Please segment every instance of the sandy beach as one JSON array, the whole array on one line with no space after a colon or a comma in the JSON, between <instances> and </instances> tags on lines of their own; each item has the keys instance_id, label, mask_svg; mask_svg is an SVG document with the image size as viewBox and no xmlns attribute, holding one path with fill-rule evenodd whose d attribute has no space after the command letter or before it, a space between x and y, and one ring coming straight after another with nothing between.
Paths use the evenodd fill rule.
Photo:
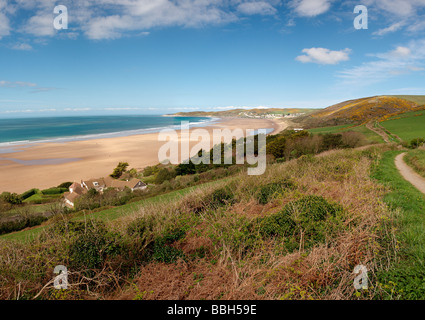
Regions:
<instances>
[{"instance_id":1,"label":"sandy beach","mask_svg":"<svg viewBox=\"0 0 425 320\"><path fill-rule=\"evenodd\" d=\"M119 162L128 162L131 168L142 169L147 166L158 164L158 151L166 142L158 141L158 132L140 135L60 143L45 143L34 145L13 146L14 152L0 154L0 181L0 193L5 191L21 193L32 188L43 189L56 186L63 182L102 177L109 175ZM211 134L213 129L228 128L232 130L238 128L245 130L250 129L274 129L273 134L285 129L284 123L266 119L221 119L220 121L204 128ZM191 148L198 142L190 142Z\"/></svg>"}]
</instances>

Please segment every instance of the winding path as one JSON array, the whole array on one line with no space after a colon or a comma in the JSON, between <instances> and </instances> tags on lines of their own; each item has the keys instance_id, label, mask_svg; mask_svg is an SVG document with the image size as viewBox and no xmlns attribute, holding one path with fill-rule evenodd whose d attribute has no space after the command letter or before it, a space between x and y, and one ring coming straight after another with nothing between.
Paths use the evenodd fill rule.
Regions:
<instances>
[{"instance_id":1,"label":"winding path","mask_svg":"<svg viewBox=\"0 0 425 320\"><path fill-rule=\"evenodd\" d=\"M420 191L425 194L425 179L414 171L411 167L406 164L403 159L406 154L407 153L402 153L395 158L395 164L397 168L403 177Z\"/></svg>"}]
</instances>

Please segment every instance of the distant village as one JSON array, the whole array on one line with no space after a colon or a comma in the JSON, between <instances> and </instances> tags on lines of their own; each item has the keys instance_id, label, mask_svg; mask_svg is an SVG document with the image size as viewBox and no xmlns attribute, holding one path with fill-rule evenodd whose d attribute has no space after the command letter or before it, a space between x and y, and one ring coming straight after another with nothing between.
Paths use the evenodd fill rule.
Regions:
<instances>
[{"instance_id":1,"label":"distant village","mask_svg":"<svg viewBox=\"0 0 425 320\"><path fill-rule=\"evenodd\" d=\"M94 189L98 192L102 193L105 189L112 188L121 191L128 187L132 191L139 190L143 190L147 188L147 185L140 180L135 178L127 180L126 181L113 179L112 177L105 177L107 178L92 179L84 181L82 179L80 183L74 182L69 188L69 192L64 192L64 201L66 206L70 208L74 208L76 199L87 193L90 189Z\"/></svg>"},{"instance_id":2,"label":"distant village","mask_svg":"<svg viewBox=\"0 0 425 320\"><path fill-rule=\"evenodd\" d=\"M291 113L285 114L277 114L273 113L259 114L247 111L248 112L243 112L239 113L240 118L241 117L250 118L265 119L269 119L288 118L293 118L301 116L305 114L306 113L295 113L289 114Z\"/></svg>"}]
</instances>

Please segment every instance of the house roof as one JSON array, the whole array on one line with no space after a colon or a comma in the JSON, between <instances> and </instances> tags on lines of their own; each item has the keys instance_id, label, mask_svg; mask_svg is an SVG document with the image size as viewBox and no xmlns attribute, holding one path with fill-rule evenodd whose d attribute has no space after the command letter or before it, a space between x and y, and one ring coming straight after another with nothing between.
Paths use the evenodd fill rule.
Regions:
<instances>
[{"instance_id":1,"label":"house roof","mask_svg":"<svg viewBox=\"0 0 425 320\"><path fill-rule=\"evenodd\" d=\"M81 184L75 182L68 188L73 189L73 192L71 193L75 193L81 195L85 193L86 191L86 189L81 186Z\"/></svg>"},{"instance_id":2,"label":"house roof","mask_svg":"<svg viewBox=\"0 0 425 320\"><path fill-rule=\"evenodd\" d=\"M93 188L97 188L99 187L108 188L108 187L113 188L123 189L126 187L130 188L134 188L139 182L141 182L142 186L147 186L143 182L136 178L134 178L128 181L116 180L108 176L108 177L96 179L91 179L83 182L87 185L88 189ZM96 186L92 183L96 182L100 185Z\"/></svg>"},{"instance_id":3,"label":"house roof","mask_svg":"<svg viewBox=\"0 0 425 320\"><path fill-rule=\"evenodd\" d=\"M64 198L73 203L76 201L74 200L80 196L80 195L76 193L65 192L64 194Z\"/></svg>"}]
</instances>

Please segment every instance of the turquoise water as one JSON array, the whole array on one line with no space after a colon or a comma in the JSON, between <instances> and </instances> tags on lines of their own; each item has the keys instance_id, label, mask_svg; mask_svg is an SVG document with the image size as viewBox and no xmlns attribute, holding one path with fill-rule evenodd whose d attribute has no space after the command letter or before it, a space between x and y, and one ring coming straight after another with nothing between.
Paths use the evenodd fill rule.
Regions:
<instances>
[{"instance_id":1,"label":"turquoise water","mask_svg":"<svg viewBox=\"0 0 425 320\"><path fill-rule=\"evenodd\" d=\"M146 133L157 132L165 128L170 128L179 129L182 121L188 121L192 125L201 126L212 122L214 119L203 117L169 117L145 115L136 115L132 116L97 116L75 117L64 117L13 119L0 119L0 146L4 148L9 145L32 142L61 142L132 135Z\"/></svg>"}]
</instances>

